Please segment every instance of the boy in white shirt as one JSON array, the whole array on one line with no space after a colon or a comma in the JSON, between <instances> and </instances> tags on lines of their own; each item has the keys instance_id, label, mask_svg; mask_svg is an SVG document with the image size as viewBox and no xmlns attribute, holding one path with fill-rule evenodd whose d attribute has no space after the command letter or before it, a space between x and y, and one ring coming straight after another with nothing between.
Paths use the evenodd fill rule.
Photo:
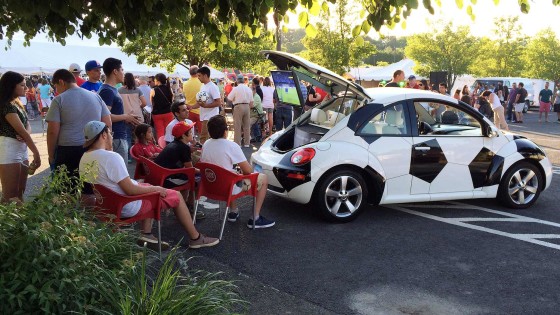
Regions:
<instances>
[{"instance_id":1,"label":"boy in white shirt","mask_svg":"<svg viewBox=\"0 0 560 315\"><path fill-rule=\"evenodd\" d=\"M201 162L212 163L235 173L234 164L237 164L241 170L242 174L249 174L254 171L246 158L240 146L234 142L227 140L227 134L228 130L225 116L218 115L209 119L207 126L210 137L203 145L202 151ZM257 188L258 192L256 197L255 212L255 221L254 228L266 228L274 226L275 222L259 215L265 198L268 184L267 178L265 174L260 173L257 182ZM239 217L238 209L235 204L232 204L232 209L228 216L228 221L232 222L236 222ZM234 187L233 194L236 194L249 188L250 187L244 181L237 191ZM249 219L247 226L253 229L253 219Z\"/></svg>"},{"instance_id":2,"label":"boy in white shirt","mask_svg":"<svg viewBox=\"0 0 560 315\"><path fill-rule=\"evenodd\" d=\"M208 237L198 232L194 226L186 204L182 196L179 192L161 187L138 183L130 178L124 161L119 154L112 151L112 133L103 122L95 121L89 121L84 128L84 132L86 141L84 146L87 150L81 158L79 166L80 175L85 175L92 164L95 177L89 182L102 185L120 194L127 195L138 195L153 192L159 192L163 208L173 208L177 218L189 235L189 248L209 247L218 244L219 239ZM128 203L123 208L121 214L123 218L132 217L143 209L153 207L149 202L140 200ZM142 225L143 236L139 239L148 243L157 243L157 239L151 234L152 226L152 219L145 219Z\"/></svg>"}]
</instances>

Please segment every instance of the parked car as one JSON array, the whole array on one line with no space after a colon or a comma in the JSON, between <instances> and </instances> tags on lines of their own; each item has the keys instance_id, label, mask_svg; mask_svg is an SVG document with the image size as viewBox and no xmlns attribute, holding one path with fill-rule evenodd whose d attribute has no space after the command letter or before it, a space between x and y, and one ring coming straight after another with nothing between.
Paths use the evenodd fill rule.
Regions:
<instances>
[{"instance_id":1,"label":"parked car","mask_svg":"<svg viewBox=\"0 0 560 315\"><path fill-rule=\"evenodd\" d=\"M267 174L269 179L269 192L298 203L312 203L323 216L331 221L344 222L352 220L369 205L479 198L497 198L510 208L527 208L536 202L541 192L550 186L552 174L551 163L542 149L526 138L499 130L487 119L470 106L447 96L419 90L402 88L378 88L366 89L298 56L279 51L262 51L281 71L291 71L296 82L303 79L329 92L332 97L304 113L286 129L275 133L263 142L259 150L252 155L251 162L255 170Z\"/></svg>"}]
</instances>

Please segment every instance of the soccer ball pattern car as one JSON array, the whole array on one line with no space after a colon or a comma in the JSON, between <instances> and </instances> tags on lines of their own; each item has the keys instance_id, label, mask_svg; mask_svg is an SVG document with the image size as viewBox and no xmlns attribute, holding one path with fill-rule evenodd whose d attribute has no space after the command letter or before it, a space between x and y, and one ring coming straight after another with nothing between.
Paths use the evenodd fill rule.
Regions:
<instances>
[{"instance_id":1,"label":"soccer ball pattern car","mask_svg":"<svg viewBox=\"0 0 560 315\"><path fill-rule=\"evenodd\" d=\"M303 114L286 129L271 136L250 159L257 171L267 174L269 178L269 192L299 203L313 202L319 212L329 220L343 222L351 221L369 204L384 204L482 198L497 198L505 205L512 208L525 208L534 204L542 191L551 186L552 166L544 151L528 139L498 130L490 121L470 106L447 96L420 90L397 88L384 88L364 89L321 67L296 56L281 52L265 51L264 54L282 70L292 71L296 82L301 78L329 92L333 97Z\"/></svg>"}]
</instances>

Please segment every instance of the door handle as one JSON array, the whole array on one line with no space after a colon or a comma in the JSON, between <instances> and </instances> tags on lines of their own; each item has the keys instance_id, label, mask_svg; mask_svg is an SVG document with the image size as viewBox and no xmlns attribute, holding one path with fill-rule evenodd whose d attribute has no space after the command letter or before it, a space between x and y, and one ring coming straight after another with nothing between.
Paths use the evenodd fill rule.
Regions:
<instances>
[{"instance_id":1,"label":"door handle","mask_svg":"<svg viewBox=\"0 0 560 315\"><path fill-rule=\"evenodd\" d=\"M422 151L427 151L431 149L431 147L415 147L415 150Z\"/></svg>"}]
</instances>

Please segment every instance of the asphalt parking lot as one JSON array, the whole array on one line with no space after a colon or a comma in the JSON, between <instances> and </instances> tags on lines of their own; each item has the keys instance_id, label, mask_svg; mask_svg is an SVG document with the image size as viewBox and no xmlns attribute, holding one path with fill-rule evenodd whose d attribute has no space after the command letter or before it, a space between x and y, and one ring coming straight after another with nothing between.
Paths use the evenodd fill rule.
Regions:
<instances>
[{"instance_id":1,"label":"asphalt parking lot","mask_svg":"<svg viewBox=\"0 0 560 315\"><path fill-rule=\"evenodd\" d=\"M539 201L530 209L514 211L503 207L493 200L478 200L370 207L355 221L345 224L326 223L315 214L312 206L296 204L271 195L265 200L263 214L277 221L277 225L270 229L251 231L245 224L250 215L250 199L243 200L241 221L226 224L223 241L216 247L197 250L185 250L183 254L192 268L223 272L221 277L236 280L242 298L252 303L246 311L250 314L558 314L560 293L557 289L560 278L560 215L558 208L560 196L560 176L555 176L549 189L541 194ZM543 147L555 165L560 167L560 123L537 123L538 113L529 112L523 125L510 125L513 131L523 134ZM186 235L171 214L163 219L163 238L177 245ZM220 224L217 211L206 210L208 218L196 224L203 233L218 235ZM29 180L30 192L49 176L44 166ZM39 133L32 135L44 150L44 137ZM560 168L556 167L556 175L560 174Z\"/></svg>"}]
</instances>

